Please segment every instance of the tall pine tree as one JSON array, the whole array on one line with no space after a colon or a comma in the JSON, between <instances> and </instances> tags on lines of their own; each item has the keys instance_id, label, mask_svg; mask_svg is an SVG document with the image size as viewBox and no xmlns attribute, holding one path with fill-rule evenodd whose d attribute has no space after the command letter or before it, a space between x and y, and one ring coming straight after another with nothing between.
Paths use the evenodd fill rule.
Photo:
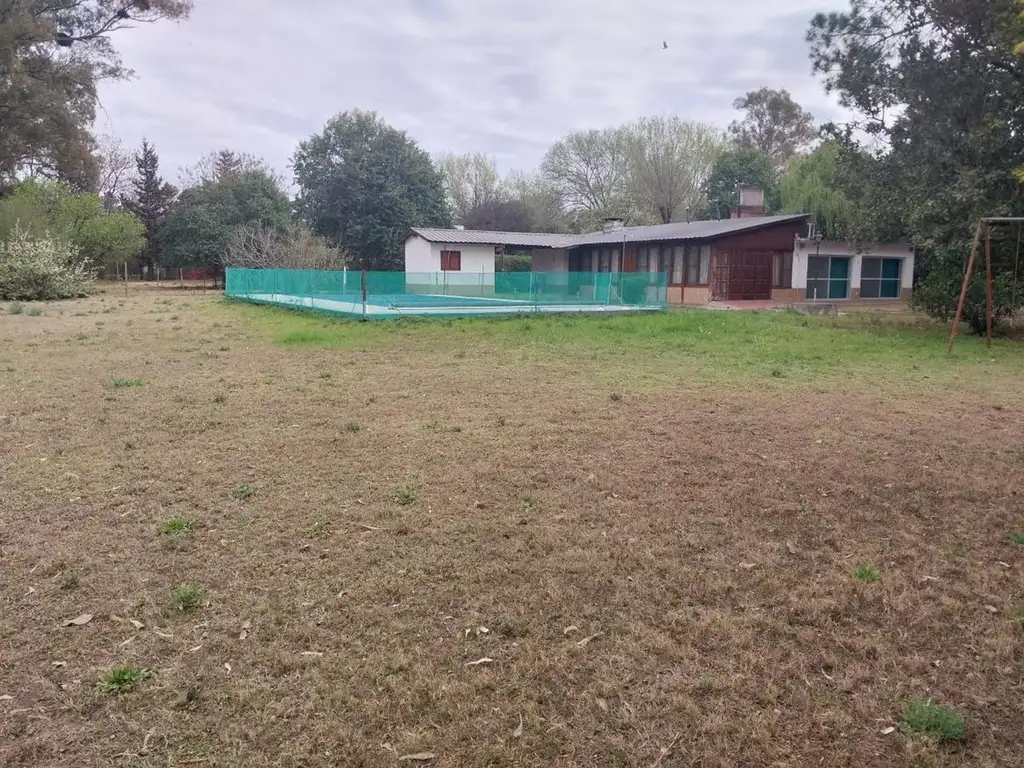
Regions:
<instances>
[{"instance_id":1,"label":"tall pine tree","mask_svg":"<svg viewBox=\"0 0 1024 768\"><path fill-rule=\"evenodd\" d=\"M215 171L216 181L221 181L229 176L242 170L243 163L242 159L231 150L227 149L223 149L217 152L215 163Z\"/></svg>"},{"instance_id":2,"label":"tall pine tree","mask_svg":"<svg viewBox=\"0 0 1024 768\"><path fill-rule=\"evenodd\" d=\"M141 149L136 155L136 176L132 183L132 195L122 197L122 207L138 215L146 228L147 236L147 245L140 257L140 264L147 275L152 277L160 261L159 245L155 237L155 233L173 206L178 190L159 175L159 157L153 146L144 138Z\"/></svg>"}]
</instances>

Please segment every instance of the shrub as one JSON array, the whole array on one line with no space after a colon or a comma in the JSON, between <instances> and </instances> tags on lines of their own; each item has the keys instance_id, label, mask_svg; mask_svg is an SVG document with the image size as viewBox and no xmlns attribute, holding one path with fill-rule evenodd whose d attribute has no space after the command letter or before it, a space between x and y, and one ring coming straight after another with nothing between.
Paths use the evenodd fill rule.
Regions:
<instances>
[{"instance_id":1,"label":"shrub","mask_svg":"<svg viewBox=\"0 0 1024 768\"><path fill-rule=\"evenodd\" d=\"M86 296L94 279L94 273L75 248L57 239L47 236L33 237L16 226L9 239L0 243L0 300L50 300Z\"/></svg>"}]
</instances>

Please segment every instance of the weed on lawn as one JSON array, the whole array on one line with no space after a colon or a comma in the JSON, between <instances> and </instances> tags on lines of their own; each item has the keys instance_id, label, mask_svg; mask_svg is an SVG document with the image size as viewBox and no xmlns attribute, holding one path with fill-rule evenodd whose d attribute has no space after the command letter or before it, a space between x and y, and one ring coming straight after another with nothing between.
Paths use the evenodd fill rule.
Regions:
<instances>
[{"instance_id":1,"label":"weed on lawn","mask_svg":"<svg viewBox=\"0 0 1024 768\"><path fill-rule=\"evenodd\" d=\"M193 585L182 585L171 590L171 605L174 610L178 612L187 613L192 611L199 607L201 600L202 593L200 587Z\"/></svg>"},{"instance_id":2,"label":"weed on lawn","mask_svg":"<svg viewBox=\"0 0 1024 768\"><path fill-rule=\"evenodd\" d=\"M74 570L65 570L60 573L59 580L60 588L66 590L76 589L80 584L80 575L78 571Z\"/></svg>"},{"instance_id":3,"label":"weed on lawn","mask_svg":"<svg viewBox=\"0 0 1024 768\"><path fill-rule=\"evenodd\" d=\"M106 695L120 695L128 693L148 677L148 673L141 669L131 666L121 666L112 669L102 674L99 681L99 691Z\"/></svg>"},{"instance_id":4,"label":"weed on lawn","mask_svg":"<svg viewBox=\"0 0 1024 768\"><path fill-rule=\"evenodd\" d=\"M116 389L141 387L145 385L146 382L140 378L115 378L111 380L111 385Z\"/></svg>"},{"instance_id":5,"label":"weed on lawn","mask_svg":"<svg viewBox=\"0 0 1024 768\"><path fill-rule=\"evenodd\" d=\"M11 315L19 315L23 313L25 308L23 303L18 301L14 301L9 304L8 310Z\"/></svg>"},{"instance_id":6,"label":"weed on lawn","mask_svg":"<svg viewBox=\"0 0 1024 768\"><path fill-rule=\"evenodd\" d=\"M1008 538L1011 544L1018 546L1024 546L1024 531L1014 531L1009 534Z\"/></svg>"},{"instance_id":7,"label":"weed on lawn","mask_svg":"<svg viewBox=\"0 0 1024 768\"><path fill-rule=\"evenodd\" d=\"M189 534L195 531L198 527L198 522L193 518L182 516L176 516L161 522L158 527L158 533L163 536L181 536Z\"/></svg>"},{"instance_id":8,"label":"weed on lawn","mask_svg":"<svg viewBox=\"0 0 1024 768\"><path fill-rule=\"evenodd\" d=\"M940 742L960 741L965 738L966 730L963 718L952 709L935 704L931 699L920 698L909 701L903 708L900 728L906 735L930 739Z\"/></svg>"},{"instance_id":9,"label":"weed on lawn","mask_svg":"<svg viewBox=\"0 0 1024 768\"><path fill-rule=\"evenodd\" d=\"M319 538L329 534L331 527L331 521L325 520L318 520L311 526L310 535L313 538Z\"/></svg>"},{"instance_id":10,"label":"weed on lawn","mask_svg":"<svg viewBox=\"0 0 1024 768\"><path fill-rule=\"evenodd\" d=\"M855 579L869 583L876 582L881 579L881 573L872 567L867 565L857 565L854 571Z\"/></svg>"},{"instance_id":11,"label":"weed on lawn","mask_svg":"<svg viewBox=\"0 0 1024 768\"><path fill-rule=\"evenodd\" d=\"M257 492L255 488L246 483L242 483L234 488L231 493L232 497L240 501L249 501Z\"/></svg>"}]
</instances>

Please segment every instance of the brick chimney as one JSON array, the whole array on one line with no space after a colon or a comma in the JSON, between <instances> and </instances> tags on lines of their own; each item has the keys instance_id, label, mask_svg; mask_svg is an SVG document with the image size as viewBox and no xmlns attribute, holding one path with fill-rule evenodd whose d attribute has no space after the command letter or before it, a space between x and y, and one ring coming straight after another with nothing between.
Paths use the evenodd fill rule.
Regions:
<instances>
[{"instance_id":1,"label":"brick chimney","mask_svg":"<svg viewBox=\"0 0 1024 768\"><path fill-rule=\"evenodd\" d=\"M763 217L765 214L764 199L764 191L761 187L742 185L738 185L739 199L739 205L732 213L732 218L748 218Z\"/></svg>"}]
</instances>

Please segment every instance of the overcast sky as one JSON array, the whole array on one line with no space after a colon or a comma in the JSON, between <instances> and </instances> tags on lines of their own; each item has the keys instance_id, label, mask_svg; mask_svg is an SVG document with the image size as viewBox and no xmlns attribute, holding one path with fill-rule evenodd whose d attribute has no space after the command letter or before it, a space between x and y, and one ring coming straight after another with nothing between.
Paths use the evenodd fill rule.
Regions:
<instances>
[{"instance_id":1,"label":"overcast sky","mask_svg":"<svg viewBox=\"0 0 1024 768\"><path fill-rule=\"evenodd\" d=\"M786 88L822 122L841 114L811 74L804 36L813 13L846 5L836 0L459 0L197 0L191 19L177 25L164 23L116 34L115 44L137 76L131 81L104 85L97 131L116 135L133 148L146 136L157 146L168 179L205 152L223 147L260 154L290 179L289 160L298 142L320 130L329 116L351 108L374 109L430 152L483 152L494 157L502 170L535 168L549 143L571 130L617 125L643 115L673 113L725 127L736 115L731 104L737 96L760 87Z\"/></svg>"}]
</instances>

